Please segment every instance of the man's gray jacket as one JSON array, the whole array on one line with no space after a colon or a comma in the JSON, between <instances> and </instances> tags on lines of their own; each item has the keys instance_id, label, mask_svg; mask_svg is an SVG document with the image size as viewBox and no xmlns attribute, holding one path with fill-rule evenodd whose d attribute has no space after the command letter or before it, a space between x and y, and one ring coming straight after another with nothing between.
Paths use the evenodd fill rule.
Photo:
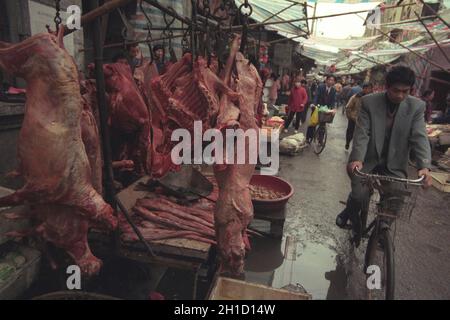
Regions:
<instances>
[{"instance_id":1,"label":"man's gray jacket","mask_svg":"<svg viewBox=\"0 0 450 320\"><path fill-rule=\"evenodd\" d=\"M407 170L410 151L412 149L414 153L416 162L418 169L429 168L431 164L431 152L424 118L425 106L425 102L409 95L399 106L395 118L391 133L391 137L388 151L387 164L387 168L389 172L396 176L403 177L407 177ZM385 92L372 94L362 97L362 106L358 118L354 135L352 151L349 158L349 162L358 161L363 161L363 172L371 172L376 166L380 164L383 145L385 140L386 118L387 106Z\"/></svg>"}]
</instances>

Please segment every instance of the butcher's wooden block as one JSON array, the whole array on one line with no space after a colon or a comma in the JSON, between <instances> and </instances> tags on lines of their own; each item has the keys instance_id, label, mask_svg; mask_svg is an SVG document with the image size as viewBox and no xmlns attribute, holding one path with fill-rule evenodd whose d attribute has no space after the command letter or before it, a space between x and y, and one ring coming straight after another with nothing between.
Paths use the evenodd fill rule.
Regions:
<instances>
[{"instance_id":1,"label":"butcher's wooden block","mask_svg":"<svg viewBox=\"0 0 450 320\"><path fill-rule=\"evenodd\" d=\"M207 260L211 245L199 241L180 238L154 241L149 241L153 250L157 253L158 252L189 258L194 258L203 260ZM121 191L118 195L118 197L123 204L129 211L132 215L132 209L136 202L136 200L153 194L152 192L136 190L137 185L142 182L146 183L150 177L145 176L127 188Z\"/></svg>"}]
</instances>

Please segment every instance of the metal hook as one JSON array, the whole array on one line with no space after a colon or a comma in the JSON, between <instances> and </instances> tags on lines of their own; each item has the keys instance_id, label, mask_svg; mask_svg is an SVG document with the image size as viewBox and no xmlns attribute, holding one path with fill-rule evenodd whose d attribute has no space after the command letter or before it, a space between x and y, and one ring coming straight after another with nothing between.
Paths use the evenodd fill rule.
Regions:
<instances>
[{"instance_id":1,"label":"metal hook","mask_svg":"<svg viewBox=\"0 0 450 320\"><path fill-rule=\"evenodd\" d=\"M166 27L163 31L163 33L164 37L168 36L168 47L169 51L173 50L172 45L173 32L171 29L172 24L174 23L176 19L175 16L176 12L171 6L167 7L169 11L171 11L173 15L172 16L172 20L168 21L167 17L168 13L167 15L164 11L163 16L164 22L166 23ZM165 40L162 42L165 43Z\"/></svg>"},{"instance_id":2,"label":"metal hook","mask_svg":"<svg viewBox=\"0 0 450 320\"><path fill-rule=\"evenodd\" d=\"M126 27L123 27L122 31L121 32L122 37L124 41L123 47L124 51L127 51L127 43L128 41L127 42L128 37L127 39L127 34L128 32Z\"/></svg>"},{"instance_id":3,"label":"metal hook","mask_svg":"<svg viewBox=\"0 0 450 320\"><path fill-rule=\"evenodd\" d=\"M166 28L169 29L176 19L175 16L172 16L172 19L169 23L167 19L167 15L164 11L163 16L164 21L166 24ZM174 14L176 14L176 11L171 7L169 6L166 8Z\"/></svg>"},{"instance_id":4,"label":"metal hook","mask_svg":"<svg viewBox=\"0 0 450 320\"><path fill-rule=\"evenodd\" d=\"M143 6L143 0L140 0L139 5L140 9L147 21L147 36L146 38L147 42L146 42L149 49L150 59L150 64L153 63L154 59L154 56L152 46L151 44L152 40L151 30L152 28L152 23L150 18L147 14Z\"/></svg>"},{"instance_id":5,"label":"metal hook","mask_svg":"<svg viewBox=\"0 0 450 320\"><path fill-rule=\"evenodd\" d=\"M248 18L248 17L252 15L253 11L253 10L252 6L248 3L248 0L245 0L245 2L239 6L239 13L243 16ZM248 14L247 12L246 14L243 10L243 8L245 8L249 10Z\"/></svg>"},{"instance_id":6,"label":"metal hook","mask_svg":"<svg viewBox=\"0 0 450 320\"><path fill-rule=\"evenodd\" d=\"M54 20L56 28L56 32L58 32L59 28L60 23L61 25L62 19L60 15L61 8L60 5L61 0L55 0L55 6L56 12Z\"/></svg>"}]
</instances>

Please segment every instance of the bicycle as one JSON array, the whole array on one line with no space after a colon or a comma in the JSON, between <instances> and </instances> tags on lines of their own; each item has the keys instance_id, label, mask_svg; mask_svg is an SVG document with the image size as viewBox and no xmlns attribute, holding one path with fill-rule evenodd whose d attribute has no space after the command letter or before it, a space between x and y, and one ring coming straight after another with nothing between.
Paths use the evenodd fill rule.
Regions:
<instances>
[{"instance_id":1,"label":"bicycle","mask_svg":"<svg viewBox=\"0 0 450 320\"><path fill-rule=\"evenodd\" d=\"M393 300L395 295L395 268L394 253L395 249L391 232L391 225L395 224L396 220L402 216L410 217L415 205L417 196L417 192L402 190L390 190L387 196L385 182L394 183L400 183L404 186L421 186L424 179L424 177L414 180L364 173L355 168L354 174L363 179L363 183L367 183L372 200L375 191L378 191L378 199L371 201L376 206L371 206L370 201L361 212L361 229L356 231L362 238L368 238L367 248L365 253L364 262L364 272L368 279L371 275L367 273L369 266L378 266L380 269L380 288L375 289L366 287L366 297L371 300L380 299L389 300ZM376 218L366 227L369 213L374 213ZM356 228L352 225L353 233ZM363 229L362 233L357 232Z\"/></svg>"},{"instance_id":2,"label":"bicycle","mask_svg":"<svg viewBox=\"0 0 450 320\"><path fill-rule=\"evenodd\" d=\"M332 123L335 115L335 112L319 112L319 124L317 129L315 130L312 141L313 150L316 155L318 155L323 152L324 149L326 145L327 139L327 128L326 124L328 123Z\"/></svg>"}]
</instances>

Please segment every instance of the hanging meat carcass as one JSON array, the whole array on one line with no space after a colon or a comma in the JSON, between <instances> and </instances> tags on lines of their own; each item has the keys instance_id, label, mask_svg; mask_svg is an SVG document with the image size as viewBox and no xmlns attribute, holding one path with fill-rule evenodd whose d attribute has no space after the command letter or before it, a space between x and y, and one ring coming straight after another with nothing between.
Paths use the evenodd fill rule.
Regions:
<instances>
[{"instance_id":1,"label":"hanging meat carcass","mask_svg":"<svg viewBox=\"0 0 450 320\"><path fill-rule=\"evenodd\" d=\"M133 77L130 66L128 64L117 62L118 63L106 64L103 66L105 78L106 90L108 93L108 102L110 114L109 122L111 127L111 132L113 152L113 160L118 160L129 159L134 161L136 173L142 175L145 170L145 165L147 157L147 151L150 140L150 124L151 120L147 105Z\"/></svg>"},{"instance_id":2,"label":"hanging meat carcass","mask_svg":"<svg viewBox=\"0 0 450 320\"><path fill-rule=\"evenodd\" d=\"M83 95L82 99L83 105L83 109L81 113L81 120L80 120L82 140L88 157L91 170L91 178L92 184L96 191L101 195L102 193L102 170L103 164L101 150L101 146L97 122L93 110L92 105Z\"/></svg>"},{"instance_id":3,"label":"hanging meat carcass","mask_svg":"<svg viewBox=\"0 0 450 320\"><path fill-rule=\"evenodd\" d=\"M211 129L211 119L215 118L219 109L219 94L227 95L231 99L237 99L238 94L227 87L224 83L207 65L207 60L199 56L196 62L192 62L192 54L186 53L182 59L171 66L165 74L151 81L151 102L157 115L152 123L153 137L152 150L147 162L148 169L154 177L161 177L170 170L178 167L172 163L170 156L171 150L174 144L171 140L172 131L179 128L188 129L192 134L194 127L194 121L202 121L203 130Z\"/></svg>"},{"instance_id":4,"label":"hanging meat carcass","mask_svg":"<svg viewBox=\"0 0 450 320\"><path fill-rule=\"evenodd\" d=\"M234 163L214 166L214 171L219 187L219 196L216 207L215 216L216 234L219 252L222 258L222 272L237 275L242 274L244 265L245 248L248 244L246 229L253 217L253 207L249 187L249 183L255 169L255 161L251 161L251 150L249 141L245 139L244 150L238 150L235 145L235 154L245 154L244 163L238 164L234 158ZM231 125L235 126L238 118L238 126L243 130L254 130L257 141L259 132L256 118L262 91L262 82L255 67L238 51L239 39L235 39L231 51L230 57L225 68L225 82L230 81L231 62L235 62L237 71L236 80L230 85L241 95L240 102L236 105L222 98L218 124L219 128Z\"/></svg>"},{"instance_id":5,"label":"hanging meat carcass","mask_svg":"<svg viewBox=\"0 0 450 320\"><path fill-rule=\"evenodd\" d=\"M213 67L208 67L205 59L199 56L194 63L190 54L185 54L182 59L171 67L166 74L153 80L151 84L151 102L155 104L154 108L159 111L159 121L152 124L154 136L151 157L147 164L153 175L159 177L172 168L170 154L173 144L170 140L173 129L182 128L192 131L195 120L202 120L203 130L213 127L220 129L238 127L244 130L254 129L257 139L258 129L257 121L262 91L262 82L255 67L239 52L240 38L233 40L231 52L221 79L217 76ZM245 155L244 164L233 164L218 165L214 167L215 174L219 187L219 196L215 211L215 228L219 251L222 258L222 271L236 275L243 271L245 248L249 244L245 230L254 215L249 188L249 182L255 167L255 162L250 161L250 150L248 141L246 141L245 150L234 150ZM232 80L233 65L236 71Z\"/></svg>"},{"instance_id":6,"label":"hanging meat carcass","mask_svg":"<svg viewBox=\"0 0 450 320\"><path fill-rule=\"evenodd\" d=\"M30 213L40 223L34 232L67 251L81 268L83 272L89 275L97 272L102 264L90 251L87 241L87 233L89 226L94 225L98 228L116 229L117 221L113 214L113 210L101 197L101 170L98 151L99 145L97 131L92 127L95 123L93 115L84 103L81 96L77 70L74 61L63 47L62 38L64 29L60 29L58 38L48 33L36 35L18 44L0 43L0 68L12 74L24 78L27 82L27 99L24 120L19 136L18 147L19 173L24 177L25 183L24 187L12 194L0 199L0 206L12 206L29 203L32 209ZM86 149L95 154L91 158L87 156ZM83 134L81 128L82 112L84 125Z\"/></svg>"},{"instance_id":7,"label":"hanging meat carcass","mask_svg":"<svg viewBox=\"0 0 450 320\"><path fill-rule=\"evenodd\" d=\"M150 85L152 80L159 76L158 70L156 64L156 63L145 60L142 66L136 67L134 71L134 77L140 89L146 100L150 99L150 93L151 87Z\"/></svg>"}]
</instances>

